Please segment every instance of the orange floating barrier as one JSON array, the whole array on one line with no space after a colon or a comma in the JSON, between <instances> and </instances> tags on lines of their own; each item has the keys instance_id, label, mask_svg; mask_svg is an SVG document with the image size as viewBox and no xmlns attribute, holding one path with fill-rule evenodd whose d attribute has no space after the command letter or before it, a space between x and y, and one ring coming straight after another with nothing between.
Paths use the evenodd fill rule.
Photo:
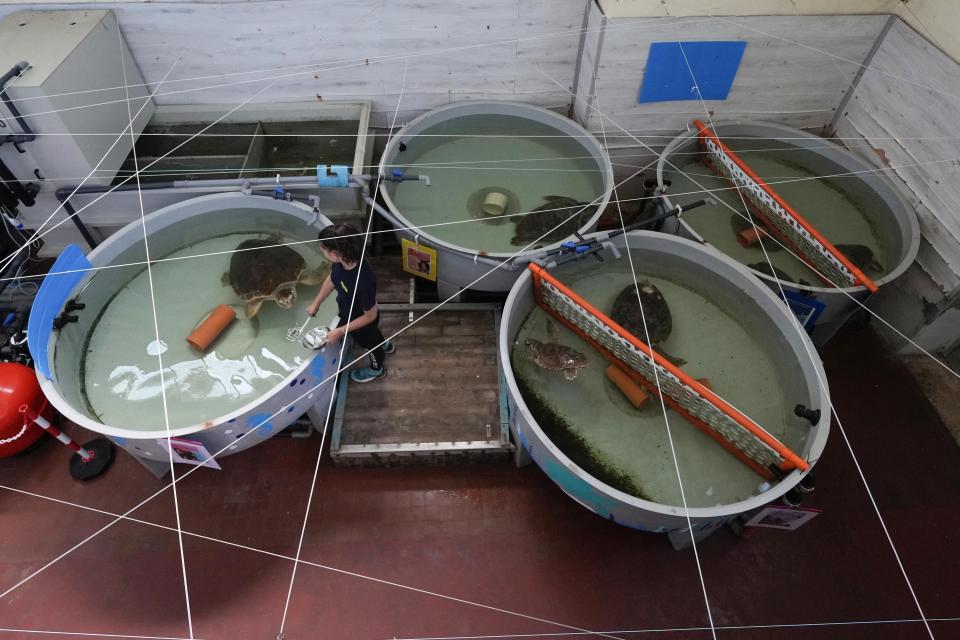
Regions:
<instances>
[{"instance_id":1,"label":"orange floating barrier","mask_svg":"<svg viewBox=\"0 0 960 640\"><path fill-rule=\"evenodd\" d=\"M709 379L694 380L679 368L593 306L535 262L527 265L533 277L533 295L537 305L589 344L615 368L637 385L645 387L652 394L660 393L664 402L762 477L773 481L778 473L809 469L809 463L787 447L741 412L727 403L709 388Z\"/></svg>"},{"instance_id":2,"label":"orange floating barrier","mask_svg":"<svg viewBox=\"0 0 960 640\"><path fill-rule=\"evenodd\" d=\"M694 119L693 124L696 128L701 147L706 153L704 162L713 171L727 180L740 192L748 209L762 220L767 231L775 236L796 254L798 258L814 270L825 283L837 287L862 285L872 293L879 291L877 285L819 232L718 138L715 132L698 119Z\"/></svg>"},{"instance_id":3,"label":"orange floating barrier","mask_svg":"<svg viewBox=\"0 0 960 640\"><path fill-rule=\"evenodd\" d=\"M758 227L754 228L752 227L742 231L737 234L737 240L739 244L745 248L748 248L759 242L761 238L766 239L770 235L765 231Z\"/></svg>"},{"instance_id":4,"label":"orange floating barrier","mask_svg":"<svg viewBox=\"0 0 960 640\"><path fill-rule=\"evenodd\" d=\"M231 307L225 304L221 304L213 310L207 318L187 337L187 341L191 346L200 351L205 351L209 346L230 324L236 317L236 311Z\"/></svg>"},{"instance_id":5,"label":"orange floating barrier","mask_svg":"<svg viewBox=\"0 0 960 640\"><path fill-rule=\"evenodd\" d=\"M605 369L605 373L608 379L613 382L631 403L634 407L639 409L649 401L650 397L644 388L635 382L622 370L616 366L611 364Z\"/></svg>"}]
</instances>

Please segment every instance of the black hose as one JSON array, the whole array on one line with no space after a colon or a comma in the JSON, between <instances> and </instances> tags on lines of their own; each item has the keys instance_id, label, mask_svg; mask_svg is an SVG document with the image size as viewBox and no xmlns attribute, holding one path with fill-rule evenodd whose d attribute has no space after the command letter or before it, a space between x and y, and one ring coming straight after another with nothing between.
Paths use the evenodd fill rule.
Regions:
<instances>
[{"instance_id":1,"label":"black hose","mask_svg":"<svg viewBox=\"0 0 960 640\"><path fill-rule=\"evenodd\" d=\"M635 222L620 229L608 233L609 237L614 237L642 227L646 225L655 223L680 214L694 208L707 204L707 200L704 199L680 206L661 214Z\"/></svg>"},{"instance_id":2,"label":"black hose","mask_svg":"<svg viewBox=\"0 0 960 640\"><path fill-rule=\"evenodd\" d=\"M96 248L98 244L89 231L73 207L68 200L61 200L64 209L67 213L70 219L84 238L88 245L92 249Z\"/></svg>"},{"instance_id":3,"label":"black hose","mask_svg":"<svg viewBox=\"0 0 960 640\"><path fill-rule=\"evenodd\" d=\"M8 267L0 275L3 279L0 279L0 295L4 292L13 281L8 277L17 273L25 262L30 256L30 250L28 246L18 251ZM12 224L4 218L1 223L9 228Z\"/></svg>"},{"instance_id":4,"label":"black hose","mask_svg":"<svg viewBox=\"0 0 960 640\"><path fill-rule=\"evenodd\" d=\"M35 204L34 192L29 189L21 182L17 178L10 170L4 162L0 159L0 179L6 187L20 202L29 207Z\"/></svg>"},{"instance_id":5,"label":"black hose","mask_svg":"<svg viewBox=\"0 0 960 640\"><path fill-rule=\"evenodd\" d=\"M13 102L8 96L5 89L7 82L12 79L19 76L31 66L27 62L23 61L18 63L0 77L0 99L13 116L20 126L23 132L29 136L33 136L34 133L25 120Z\"/></svg>"}]
</instances>

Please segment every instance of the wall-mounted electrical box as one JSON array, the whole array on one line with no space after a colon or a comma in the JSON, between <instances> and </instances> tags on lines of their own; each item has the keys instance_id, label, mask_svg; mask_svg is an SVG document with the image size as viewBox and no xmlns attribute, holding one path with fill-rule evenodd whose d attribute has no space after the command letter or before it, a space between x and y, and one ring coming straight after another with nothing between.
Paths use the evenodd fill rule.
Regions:
<instances>
[{"instance_id":1,"label":"wall-mounted electrical box","mask_svg":"<svg viewBox=\"0 0 960 640\"><path fill-rule=\"evenodd\" d=\"M10 14L0 21L0 74L22 61L28 62L31 68L9 83L6 91L38 138L22 146L24 153L18 153L11 144L0 147L0 156L20 180L36 180L35 169L46 179L46 188L67 184L76 184L93 171L88 184L109 184L131 149L132 139L128 132L117 141L133 116L134 137L139 134L154 111L152 99L111 12L104 10L82 11L22 11ZM0 133L21 133L20 127L5 107L0 103L0 123L7 125Z\"/></svg>"}]
</instances>

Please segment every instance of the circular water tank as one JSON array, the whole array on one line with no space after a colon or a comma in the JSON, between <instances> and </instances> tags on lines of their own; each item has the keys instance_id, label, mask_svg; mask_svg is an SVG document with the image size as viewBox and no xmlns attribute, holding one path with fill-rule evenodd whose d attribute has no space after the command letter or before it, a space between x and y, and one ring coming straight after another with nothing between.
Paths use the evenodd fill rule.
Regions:
<instances>
[{"instance_id":1,"label":"circular water tank","mask_svg":"<svg viewBox=\"0 0 960 640\"><path fill-rule=\"evenodd\" d=\"M106 435L140 459L167 462L167 452L156 440L171 436L201 442L210 453L231 454L249 447L279 432L315 404L329 401L337 365L338 350L314 351L286 338L287 331L302 324L327 267L316 245L317 232L330 221L302 204L265 197L230 193L198 197L165 207L121 229L86 256L92 266L67 292L50 299L42 287L32 312L60 314L69 299L76 303L68 313L78 318L51 335L43 353L33 353L35 360L48 364L49 377L37 369L43 392L60 413L80 426ZM253 258L259 250L275 253L251 275L272 278L267 272L271 264L293 264L293 302L286 296L266 297L254 316L248 319L246 301L233 285L233 261ZM221 303L233 307L238 316L206 351L197 351L186 338ZM336 317L335 300L326 300L312 326L322 326ZM254 238L262 244L244 249L243 243ZM147 270L146 234L151 269ZM55 310L38 308L54 303Z\"/></svg>"},{"instance_id":2,"label":"circular water tank","mask_svg":"<svg viewBox=\"0 0 960 640\"><path fill-rule=\"evenodd\" d=\"M381 177L425 175L424 180L383 181L381 190L398 236L438 250L438 283L442 295L466 288L493 292L508 291L524 265L578 232L583 233L593 229L608 201L614 183L609 159L597 139L574 122L549 110L524 104L499 101L470 101L447 105L416 118L394 136L383 153L380 169ZM539 216L526 215L539 208Z\"/></svg>"},{"instance_id":3,"label":"circular water tank","mask_svg":"<svg viewBox=\"0 0 960 640\"><path fill-rule=\"evenodd\" d=\"M832 141L790 127L762 122L716 123L714 132L781 196L834 245L861 245L872 249L861 268L880 288L903 274L918 255L920 235L916 215L885 174ZM657 166L659 189L666 192L661 204L667 209L708 196L715 202L691 211L664 226L666 232L679 231L683 236L711 245L750 268L753 274L779 293L779 287L797 297L804 311L815 314L814 342L823 345L870 294L863 286L837 288L825 282L771 238L762 243L775 267L790 280L770 270L761 246L741 247L731 226L743 223L735 211L743 212L743 202L730 184L710 171L700 160L696 130L682 133L667 146Z\"/></svg>"},{"instance_id":4,"label":"circular water tank","mask_svg":"<svg viewBox=\"0 0 960 640\"><path fill-rule=\"evenodd\" d=\"M665 412L656 396L637 410L605 375L608 362L579 337L561 326L535 303L533 277L525 270L511 290L502 317L499 341L500 356L508 388L511 429L516 441L554 482L576 501L605 518L646 531L662 532L686 529L688 515L696 530L770 503L794 487L809 471L792 470L769 487L761 476L671 408ZM680 370L698 380L706 379L714 392L813 466L823 451L829 430L830 408L826 378L815 349L779 299L742 266L696 242L652 232L634 232L614 238L620 257L609 247L600 252L604 262L587 259L550 268L550 273L603 313L617 317L612 310L621 293L634 294L633 268L641 285L652 282L665 299L669 315L648 306L645 312L650 332L660 340L655 349L683 362ZM580 353L585 363L571 380L555 367L542 345L553 342ZM797 404L821 411L815 425L793 413ZM675 450L683 487L682 495L673 456Z\"/></svg>"}]
</instances>

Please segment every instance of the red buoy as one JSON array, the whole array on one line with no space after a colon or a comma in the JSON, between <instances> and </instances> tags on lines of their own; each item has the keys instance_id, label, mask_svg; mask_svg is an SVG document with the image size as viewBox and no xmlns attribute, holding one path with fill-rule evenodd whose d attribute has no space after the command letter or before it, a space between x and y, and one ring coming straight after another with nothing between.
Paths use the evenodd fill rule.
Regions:
<instances>
[{"instance_id":1,"label":"red buoy","mask_svg":"<svg viewBox=\"0 0 960 640\"><path fill-rule=\"evenodd\" d=\"M35 373L31 368L15 363L0 363L0 458L8 457L24 451L44 435L44 431L25 418L19 409L22 405L26 405L47 420L52 422L55 414L53 407L49 405L41 390Z\"/></svg>"}]
</instances>

